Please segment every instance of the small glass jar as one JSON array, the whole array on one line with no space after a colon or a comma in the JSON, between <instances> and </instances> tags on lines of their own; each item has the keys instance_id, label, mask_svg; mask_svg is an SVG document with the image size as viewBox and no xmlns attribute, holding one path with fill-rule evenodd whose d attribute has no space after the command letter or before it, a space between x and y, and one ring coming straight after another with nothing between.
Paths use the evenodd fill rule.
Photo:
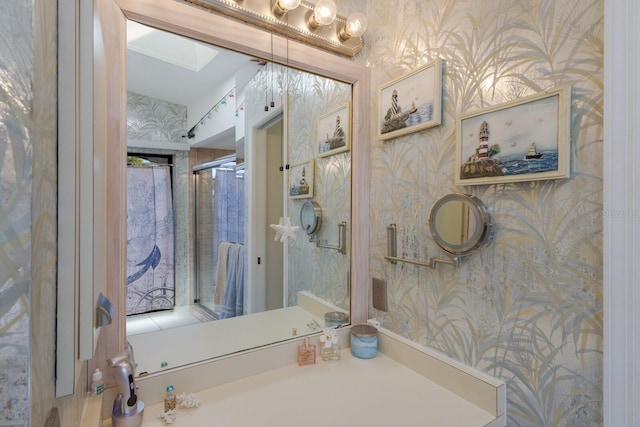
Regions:
<instances>
[{"instance_id":1,"label":"small glass jar","mask_svg":"<svg viewBox=\"0 0 640 427\"><path fill-rule=\"evenodd\" d=\"M346 313L335 311L331 312L324 313L324 319L325 327L330 327L334 328L349 323L349 315Z\"/></svg>"},{"instance_id":2,"label":"small glass jar","mask_svg":"<svg viewBox=\"0 0 640 427\"><path fill-rule=\"evenodd\" d=\"M377 347L378 343L377 330L374 326L368 324L352 325L350 338L351 352L353 356L364 359L369 359L375 357L377 354Z\"/></svg>"},{"instance_id":3,"label":"small glass jar","mask_svg":"<svg viewBox=\"0 0 640 427\"><path fill-rule=\"evenodd\" d=\"M321 359L325 361L336 360L340 359L340 353L341 351L339 343L332 343L329 347L325 347L325 345L320 345L320 355Z\"/></svg>"}]
</instances>

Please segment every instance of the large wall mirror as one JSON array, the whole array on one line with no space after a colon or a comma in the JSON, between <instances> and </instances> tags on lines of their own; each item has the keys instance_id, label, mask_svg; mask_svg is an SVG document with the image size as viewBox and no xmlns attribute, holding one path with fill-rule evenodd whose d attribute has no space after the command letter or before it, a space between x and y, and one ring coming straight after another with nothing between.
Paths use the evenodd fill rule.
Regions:
<instances>
[{"instance_id":1,"label":"large wall mirror","mask_svg":"<svg viewBox=\"0 0 640 427\"><path fill-rule=\"evenodd\" d=\"M127 20L127 235L126 332L138 365L137 373L144 375L319 331L324 324L324 313L350 311L350 255L313 244L300 229L294 239L274 239L276 231L270 226L289 218L292 225L299 225L300 210L308 199L324 205L327 214L320 238L329 241L338 239L338 224L351 219L351 154L349 150L316 157L320 118L339 107L352 105L350 84L296 69ZM308 197L290 197L290 186L302 180L310 187ZM336 117L331 126L349 130L350 117ZM297 165L307 166L300 180L295 175Z\"/></svg>"},{"instance_id":2,"label":"large wall mirror","mask_svg":"<svg viewBox=\"0 0 640 427\"><path fill-rule=\"evenodd\" d=\"M94 115L106 130L94 132L94 151L104 156L106 169L94 171L105 190L107 207L105 232L110 238L106 245L104 290L115 306L114 323L102 330L90 368L103 367L105 360L131 344L140 372L152 374L168 369L277 342L289 340L320 330L327 309L349 312L351 324L367 320L368 295L368 197L367 166L369 71L352 61L181 2L170 0L106 0L94 3L98 34L93 41L94 65ZM180 70L181 77L154 81L167 61L140 52L158 45L165 47L177 36L184 42L196 42L198 55L214 49L224 63L189 91L183 83L195 79L194 71ZM338 243L340 224L347 223L347 253L319 246L299 231L296 240L276 241L272 225L287 217L297 226L301 206L309 199L323 205L323 226L318 238L330 247ZM350 128L350 150L335 150L329 155L316 145L318 121L345 107L351 113L340 117L339 124ZM236 293L235 305L215 293L220 269L216 267L221 250L236 261L241 251L244 262L226 265L226 288L231 288L230 269L244 279L244 291ZM212 198L226 191L227 200L243 201L245 206L229 207L238 227L235 234L218 235L213 224L222 220L208 216L221 203ZM172 191L152 199L157 222L139 204L156 192L160 182ZM290 191L293 181L303 179L313 182L313 194L305 198ZM154 286L127 294L127 285L145 278ZM139 32L138 46L127 53L126 33ZM174 328L162 326L161 313L178 314ZM213 188L225 181L235 181L235 192ZM134 82L137 64L143 60L153 62L143 66L140 82ZM154 92L154 84L166 92L174 88L176 98ZM173 235L166 243L144 236ZM181 324L181 315L199 320L192 324ZM153 191L148 178L132 177L136 174L152 175ZM143 319L137 326L126 320ZM177 356L168 352L178 348ZM232 220L223 222L228 229ZM227 312L234 305L236 313Z\"/></svg>"}]
</instances>

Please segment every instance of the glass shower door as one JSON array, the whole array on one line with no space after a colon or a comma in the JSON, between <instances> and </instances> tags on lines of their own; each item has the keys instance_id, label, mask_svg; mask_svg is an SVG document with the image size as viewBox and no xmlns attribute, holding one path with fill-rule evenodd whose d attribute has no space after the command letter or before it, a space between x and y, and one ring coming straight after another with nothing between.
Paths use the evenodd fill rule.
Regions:
<instances>
[{"instance_id":1,"label":"glass shower door","mask_svg":"<svg viewBox=\"0 0 640 427\"><path fill-rule=\"evenodd\" d=\"M195 295L194 302L216 318L220 318L224 303L226 286L230 272L230 255L238 259L238 249L245 244L244 180L242 172L236 166L234 157L226 157L194 168L195 214Z\"/></svg>"}]
</instances>

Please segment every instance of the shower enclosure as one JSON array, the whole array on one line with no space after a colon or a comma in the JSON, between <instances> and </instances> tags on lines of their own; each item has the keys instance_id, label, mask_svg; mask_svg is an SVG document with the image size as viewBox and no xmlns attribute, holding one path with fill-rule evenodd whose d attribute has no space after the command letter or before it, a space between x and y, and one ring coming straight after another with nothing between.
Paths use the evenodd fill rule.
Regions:
<instances>
[{"instance_id":1,"label":"shower enclosure","mask_svg":"<svg viewBox=\"0 0 640 427\"><path fill-rule=\"evenodd\" d=\"M195 220L194 232L195 236L195 260L194 265L195 277L194 303L215 318L233 317L244 314L244 289L246 256L245 219L244 171L243 164L236 164L235 156L230 155L193 167L194 182Z\"/></svg>"}]
</instances>

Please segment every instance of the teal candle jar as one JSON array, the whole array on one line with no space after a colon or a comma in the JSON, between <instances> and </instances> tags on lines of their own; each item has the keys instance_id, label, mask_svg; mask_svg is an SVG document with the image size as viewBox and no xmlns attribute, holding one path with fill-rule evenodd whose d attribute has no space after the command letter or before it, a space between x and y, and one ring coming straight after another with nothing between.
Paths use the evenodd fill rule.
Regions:
<instances>
[{"instance_id":1,"label":"teal candle jar","mask_svg":"<svg viewBox=\"0 0 640 427\"><path fill-rule=\"evenodd\" d=\"M334 328L349 322L349 315L346 313L336 311L330 312L325 313L324 318L325 327L332 327Z\"/></svg>"},{"instance_id":2,"label":"teal candle jar","mask_svg":"<svg viewBox=\"0 0 640 427\"><path fill-rule=\"evenodd\" d=\"M369 359L375 357L377 354L378 338L378 330L373 326L368 324L352 325L350 337L351 352L353 356L364 359Z\"/></svg>"}]
</instances>

